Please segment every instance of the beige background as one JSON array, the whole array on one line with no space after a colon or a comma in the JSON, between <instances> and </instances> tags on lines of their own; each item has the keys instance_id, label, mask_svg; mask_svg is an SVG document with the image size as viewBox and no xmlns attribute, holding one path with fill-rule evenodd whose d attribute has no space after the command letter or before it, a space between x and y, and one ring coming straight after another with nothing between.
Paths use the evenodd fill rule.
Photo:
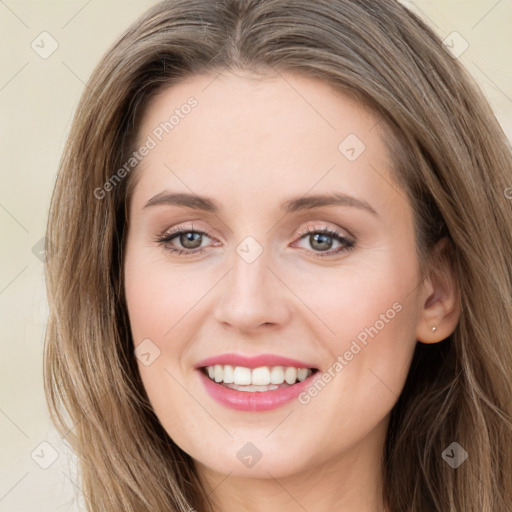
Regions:
<instances>
[{"instance_id":1,"label":"beige background","mask_svg":"<svg viewBox=\"0 0 512 512\"><path fill-rule=\"evenodd\" d=\"M135 18L155 1L151 0L127 1L114 0L46 1L0 0L0 29L2 64L0 71L0 136L1 144L0 233L2 244L0 275L0 315L2 330L0 361L0 512L19 512L76 511L81 500L80 491L72 481L75 473L71 455L49 421L42 385L42 347L47 308L44 292L43 267L37 245L44 235L48 205L61 153L77 101L92 70L106 49ZM456 31L470 46L459 58L469 69L488 98L508 137L512 140L512 70L510 52L512 45L512 0L449 1L445 0L403 1L423 17L443 39ZM57 43L59 48L45 60L30 46L40 44L40 52L51 49L49 36L39 36L46 30ZM79 497L77 504L73 498L75 490ZM462 49L460 38L454 47Z\"/></svg>"}]
</instances>

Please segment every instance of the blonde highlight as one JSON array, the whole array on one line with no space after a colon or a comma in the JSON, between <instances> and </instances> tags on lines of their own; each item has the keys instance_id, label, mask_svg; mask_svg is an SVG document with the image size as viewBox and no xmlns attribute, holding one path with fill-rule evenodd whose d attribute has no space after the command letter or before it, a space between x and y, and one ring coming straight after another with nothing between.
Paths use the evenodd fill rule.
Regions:
<instances>
[{"instance_id":1,"label":"blonde highlight","mask_svg":"<svg viewBox=\"0 0 512 512\"><path fill-rule=\"evenodd\" d=\"M453 335L433 347L418 343L404 390L392 412L383 465L386 503L392 511L505 512L512 510L512 340L512 202L503 191L512 185L512 149L482 93L462 65L449 55L428 26L395 0L344 0L169 0L156 4L131 26L106 53L94 71L80 100L60 164L48 220L46 278L50 311L44 349L44 385L52 420L78 456L87 511L115 512L214 510L195 472L191 458L176 445L161 426L150 405L137 370L124 297L122 274L127 208L137 177L137 167L99 200L93 191L108 181L133 152L140 118L154 94L196 74L247 70L258 77L290 70L323 81L369 107L383 119L379 128L392 159L398 182L402 184L414 208L418 255L427 272L436 269L433 247L441 238L447 240L444 256L452 263L460 291L461 318ZM441 459L441 452L456 439L478 463L464 464L455 472Z\"/></svg>"}]
</instances>

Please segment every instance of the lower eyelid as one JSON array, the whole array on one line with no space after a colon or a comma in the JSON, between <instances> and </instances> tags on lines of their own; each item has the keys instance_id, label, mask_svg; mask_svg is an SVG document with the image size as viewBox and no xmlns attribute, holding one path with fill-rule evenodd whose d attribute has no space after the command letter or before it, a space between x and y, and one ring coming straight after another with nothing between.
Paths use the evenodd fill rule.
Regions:
<instances>
[{"instance_id":1,"label":"lower eyelid","mask_svg":"<svg viewBox=\"0 0 512 512\"><path fill-rule=\"evenodd\" d=\"M342 245L336 250L331 249L326 251L315 251L311 249L303 249L308 252L320 257L324 257L335 256L339 254L350 250L355 247L355 241L350 237L344 235L334 230L322 228L315 229L309 229L305 232L300 233L295 243L299 242L311 235L316 234L325 234ZM185 228L165 233L157 238L157 242L166 246L183 234L192 232L201 235L211 240L215 240L214 236L205 231L197 229L189 229ZM187 255L192 255L200 253L206 250L208 246L191 249L176 247L165 247L169 252Z\"/></svg>"}]
</instances>

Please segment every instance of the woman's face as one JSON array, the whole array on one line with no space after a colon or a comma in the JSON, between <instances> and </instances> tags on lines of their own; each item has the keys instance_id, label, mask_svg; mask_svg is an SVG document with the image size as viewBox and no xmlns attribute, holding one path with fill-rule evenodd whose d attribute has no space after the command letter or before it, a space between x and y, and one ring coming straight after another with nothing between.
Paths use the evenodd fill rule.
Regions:
<instances>
[{"instance_id":1,"label":"woman's face","mask_svg":"<svg viewBox=\"0 0 512 512\"><path fill-rule=\"evenodd\" d=\"M141 160L131 205L124 268L126 298L139 371L155 413L171 438L203 468L226 474L256 477L283 477L342 460L368 457L382 449L390 411L404 385L414 349L426 292L420 277L410 204L391 174L391 163L384 146L385 129L368 110L319 81L291 74L261 79L224 73L218 76L196 76L155 96L145 113L138 137Z\"/></svg>"}]
</instances>

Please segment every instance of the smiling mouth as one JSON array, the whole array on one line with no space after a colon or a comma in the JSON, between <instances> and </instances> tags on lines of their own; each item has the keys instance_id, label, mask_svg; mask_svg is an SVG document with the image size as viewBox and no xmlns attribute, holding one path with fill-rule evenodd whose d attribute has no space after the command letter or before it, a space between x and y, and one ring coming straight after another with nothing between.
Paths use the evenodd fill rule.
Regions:
<instances>
[{"instance_id":1,"label":"smiling mouth","mask_svg":"<svg viewBox=\"0 0 512 512\"><path fill-rule=\"evenodd\" d=\"M296 384L303 381L319 370L315 368L302 368L287 366L263 366L255 368L250 368L241 366L225 365L204 366L200 369L210 380L224 387L238 391L253 392L259 392L270 391L286 387L291 387Z\"/></svg>"}]
</instances>

